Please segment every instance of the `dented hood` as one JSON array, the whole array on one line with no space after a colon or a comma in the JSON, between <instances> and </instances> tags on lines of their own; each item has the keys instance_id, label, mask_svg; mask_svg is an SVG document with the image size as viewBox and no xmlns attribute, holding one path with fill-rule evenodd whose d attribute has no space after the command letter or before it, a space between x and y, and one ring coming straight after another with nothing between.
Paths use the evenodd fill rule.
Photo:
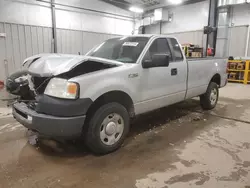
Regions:
<instances>
[{"instance_id":1,"label":"dented hood","mask_svg":"<svg viewBox=\"0 0 250 188\"><path fill-rule=\"evenodd\" d=\"M88 56L73 55L61 54L39 54L28 58L24 60L23 65L23 66L27 68L29 73L35 75L42 77L45 77L56 76L69 71L75 67L80 64L88 61L92 61L109 64L114 65L122 65L123 63L116 61L100 58Z\"/></svg>"}]
</instances>

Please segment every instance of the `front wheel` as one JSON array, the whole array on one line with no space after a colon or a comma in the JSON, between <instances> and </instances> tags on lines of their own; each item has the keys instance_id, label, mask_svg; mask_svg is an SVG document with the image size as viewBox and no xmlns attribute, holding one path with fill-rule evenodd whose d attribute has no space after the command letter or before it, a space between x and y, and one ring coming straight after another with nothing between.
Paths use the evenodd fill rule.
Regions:
<instances>
[{"instance_id":1,"label":"front wheel","mask_svg":"<svg viewBox=\"0 0 250 188\"><path fill-rule=\"evenodd\" d=\"M218 101L219 93L218 85L216 83L212 82L211 82L208 87L206 93L200 96L200 101L201 107L205 110L210 110L214 108L215 108L216 105Z\"/></svg>"},{"instance_id":2,"label":"front wheel","mask_svg":"<svg viewBox=\"0 0 250 188\"><path fill-rule=\"evenodd\" d=\"M129 113L127 111L125 107L120 104L116 103L109 103L102 106L94 113L90 119L89 123L87 125L88 127L85 134L85 143L90 150L97 154L104 154L112 152L119 148L122 144L126 136L129 131L130 121Z\"/></svg>"}]
</instances>

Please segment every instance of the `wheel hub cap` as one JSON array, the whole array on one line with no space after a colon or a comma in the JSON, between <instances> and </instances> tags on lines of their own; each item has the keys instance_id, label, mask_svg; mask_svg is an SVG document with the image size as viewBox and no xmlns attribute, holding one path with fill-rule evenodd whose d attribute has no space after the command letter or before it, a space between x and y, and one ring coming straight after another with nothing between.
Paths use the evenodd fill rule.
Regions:
<instances>
[{"instance_id":1,"label":"wheel hub cap","mask_svg":"<svg viewBox=\"0 0 250 188\"><path fill-rule=\"evenodd\" d=\"M106 130L106 134L111 135L115 133L116 129L116 124L113 122L111 122L107 124L106 128L105 132Z\"/></svg>"},{"instance_id":2,"label":"wheel hub cap","mask_svg":"<svg viewBox=\"0 0 250 188\"><path fill-rule=\"evenodd\" d=\"M115 113L108 115L103 121L100 128L100 138L103 144L108 145L112 145L119 141L122 136L124 129L124 121L122 117L118 114Z\"/></svg>"}]
</instances>

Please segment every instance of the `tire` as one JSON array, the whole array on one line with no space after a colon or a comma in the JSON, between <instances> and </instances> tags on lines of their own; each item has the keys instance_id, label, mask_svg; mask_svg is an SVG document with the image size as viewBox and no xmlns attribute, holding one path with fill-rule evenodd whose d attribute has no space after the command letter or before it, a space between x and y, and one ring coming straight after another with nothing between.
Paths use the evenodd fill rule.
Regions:
<instances>
[{"instance_id":1,"label":"tire","mask_svg":"<svg viewBox=\"0 0 250 188\"><path fill-rule=\"evenodd\" d=\"M90 119L87 123L87 129L85 129L84 136L86 146L95 154L105 154L110 153L116 150L121 146L129 131L130 125L130 119L129 114L125 107L118 103L109 103L102 106L94 112Z\"/></svg>"},{"instance_id":2,"label":"tire","mask_svg":"<svg viewBox=\"0 0 250 188\"><path fill-rule=\"evenodd\" d=\"M210 110L214 108L215 108L216 105L218 101L219 93L218 85L216 83L212 82L211 81L207 89L206 93L200 96L200 104L202 108L202 109L206 110Z\"/></svg>"}]
</instances>

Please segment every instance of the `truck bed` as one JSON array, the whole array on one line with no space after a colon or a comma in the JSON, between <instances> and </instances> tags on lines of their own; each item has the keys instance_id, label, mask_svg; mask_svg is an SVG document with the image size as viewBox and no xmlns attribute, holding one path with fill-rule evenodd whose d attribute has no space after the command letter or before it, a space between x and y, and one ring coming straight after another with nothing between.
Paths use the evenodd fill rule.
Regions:
<instances>
[{"instance_id":1,"label":"truck bed","mask_svg":"<svg viewBox=\"0 0 250 188\"><path fill-rule=\"evenodd\" d=\"M223 87L226 83L227 77L226 69L227 71L227 59L225 58L210 57L206 57L204 58L191 58L187 59L188 71L188 79L187 86L188 90L187 94L187 98L190 98L196 95L198 96L200 93L205 92L210 82L212 77L217 73L219 76L219 80L221 80L219 87Z\"/></svg>"},{"instance_id":2,"label":"truck bed","mask_svg":"<svg viewBox=\"0 0 250 188\"><path fill-rule=\"evenodd\" d=\"M189 58L185 58L189 61L194 61L198 60L196 61L201 60L208 60L221 59L225 59L227 58L219 57L203 57L199 58L195 57L187 57Z\"/></svg>"}]
</instances>

